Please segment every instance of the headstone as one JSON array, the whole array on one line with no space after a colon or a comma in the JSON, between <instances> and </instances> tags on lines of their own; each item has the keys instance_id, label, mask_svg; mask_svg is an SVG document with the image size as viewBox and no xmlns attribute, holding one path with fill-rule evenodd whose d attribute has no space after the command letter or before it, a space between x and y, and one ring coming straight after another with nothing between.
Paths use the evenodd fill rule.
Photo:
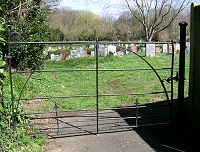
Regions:
<instances>
[{"instance_id":1,"label":"headstone","mask_svg":"<svg viewBox=\"0 0 200 152\"><path fill-rule=\"evenodd\" d=\"M50 57L53 62L55 59L54 54L51 54Z\"/></svg>"},{"instance_id":2,"label":"headstone","mask_svg":"<svg viewBox=\"0 0 200 152\"><path fill-rule=\"evenodd\" d=\"M162 48L163 52L164 53L168 53L168 44L163 44L163 50Z\"/></svg>"},{"instance_id":3,"label":"headstone","mask_svg":"<svg viewBox=\"0 0 200 152\"><path fill-rule=\"evenodd\" d=\"M109 54L108 49L109 48L105 46L105 56L107 56Z\"/></svg>"},{"instance_id":4,"label":"headstone","mask_svg":"<svg viewBox=\"0 0 200 152\"><path fill-rule=\"evenodd\" d=\"M172 53L172 44L170 44L168 45L169 49L168 47L168 53ZM176 45L177 44L173 44L174 50L174 52L177 52Z\"/></svg>"},{"instance_id":5,"label":"headstone","mask_svg":"<svg viewBox=\"0 0 200 152\"><path fill-rule=\"evenodd\" d=\"M60 55L62 60L68 60L69 58L69 52L62 52Z\"/></svg>"},{"instance_id":6,"label":"headstone","mask_svg":"<svg viewBox=\"0 0 200 152\"><path fill-rule=\"evenodd\" d=\"M145 52L146 51L146 47L142 46L141 48L141 52Z\"/></svg>"},{"instance_id":7,"label":"headstone","mask_svg":"<svg viewBox=\"0 0 200 152\"><path fill-rule=\"evenodd\" d=\"M125 48L128 49L129 45L128 47L128 44L125 44Z\"/></svg>"},{"instance_id":8,"label":"headstone","mask_svg":"<svg viewBox=\"0 0 200 152\"><path fill-rule=\"evenodd\" d=\"M176 44L175 50L179 52L180 52L180 45L181 44L177 43Z\"/></svg>"},{"instance_id":9,"label":"headstone","mask_svg":"<svg viewBox=\"0 0 200 152\"><path fill-rule=\"evenodd\" d=\"M113 54L116 53L117 48L115 47L117 46L109 45L108 48L108 53L112 52L111 53Z\"/></svg>"},{"instance_id":10,"label":"headstone","mask_svg":"<svg viewBox=\"0 0 200 152\"><path fill-rule=\"evenodd\" d=\"M107 51L107 50L104 45L99 45L99 47L98 52L99 50L98 55L101 56L106 56L108 54Z\"/></svg>"},{"instance_id":11,"label":"headstone","mask_svg":"<svg viewBox=\"0 0 200 152\"><path fill-rule=\"evenodd\" d=\"M94 45L90 45L89 48L94 48Z\"/></svg>"},{"instance_id":12,"label":"headstone","mask_svg":"<svg viewBox=\"0 0 200 152\"><path fill-rule=\"evenodd\" d=\"M137 46L135 44L131 44L130 47L131 51L133 52L137 52L138 50L137 51Z\"/></svg>"},{"instance_id":13,"label":"headstone","mask_svg":"<svg viewBox=\"0 0 200 152\"><path fill-rule=\"evenodd\" d=\"M76 50L71 50L70 53L70 58L76 58L77 54L76 56Z\"/></svg>"},{"instance_id":14,"label":"headstone","mask_svg":"<svg viewBox=\"0 0 200 152\"><path fill-rule=\"evenodd\" d=\"M54 55L54 61L60 61L61 59L60 55Z\"/></svg>"},{"instance_id":15,"label":"headstone","mask_svg":"<svg viewBox=\"0 0 200 152\"><path fill-rule=\"evenodd\" d=\"M125 53L121 50L117 52L117 56L123 56L124 54Z\"/></svg>"},{"instance_id":16,"label":"headstone","mask_svg":"<svg viewBox=\"0 0 200 152\"><path fill-rule=\"evenodd\" d=\"M189 52L190 52L190 42L186 42L186 51Z\"/></svg>"},{"instance_id":17,"label":"headstone","mask_svg":"<svg viewBox=\"0 0 200 152\"><path fill-rule=\"evenodd\" d=\"M60 61L61 60L61 56L59 55L57 55L51 54L51 60L54 61Z\"/></svg>"},{"instance_id":18,"label":"headstone","mask_svg":"<svg viewBox=\"0 0 200 152\"><path fill-rule=\"evenodd\" d=\"M156 51L155 49L155 47L156 49L155 44L146 44L146 56L152 56L150 57L155 56L155 52L156 54L155 50Z\"/></svg>"},{"instance_id":19,"label":"headstone","mask_svg":"<svg viewBox=\"0 0 200 152\"><path fill-rule=\"evenodd\" d=\"M79 47L76 51L76 57L85 57L85 50L84 49L80 47L80 49Z\"/></svg>"},{"instance_id":20,"label":"headstone","mask_svg":"<svg viewBox=\"0 0 200 152\"><path fill-rule=\"evenodd\" d=\"M95 55L95 51L92 51L91 54L92 57L96 56Z\"/></svg>"}]
</instances>

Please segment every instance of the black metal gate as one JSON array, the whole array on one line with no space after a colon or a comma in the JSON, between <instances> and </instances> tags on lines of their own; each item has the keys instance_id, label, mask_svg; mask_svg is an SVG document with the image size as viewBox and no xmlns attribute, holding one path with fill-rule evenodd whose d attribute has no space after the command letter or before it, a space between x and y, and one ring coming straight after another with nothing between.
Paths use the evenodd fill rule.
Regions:
<instances>
[{"instance_id":1,"label":"black metal gate","mask_svg":"<svg viewBox=\"0 0 200 152\"><path fill-rule=\"evenodd\" d=\"M11 97L14 116L25 116L31 120L29 125L33 126L38 132L47 134L50 138L79 135L92 134L98 134L108 132L122 131L144 126L166 124L170 123L172 116L173 91L174 59L174 42L121 42L119 47L119 42L106 42L96 40L98 41L77 41L55 42L9 42L9 46L20 45L46 45L87 44L94 45L95 51L95 63L94 68L80 69L75 68L71 69L52 69L20 71L12 69L12 57L9 53L9 65ZM83 94L77 94L53 96L23 97L23 92L32 76L38 73L68 73L71 72L77 73L82 72L92 72L95 76L95 85L93 93ZM142 71L153 72L162 89L162 90L154 92L141 92L137 93L133 92L111 93L100 93L99 89L101 88L100 82L101 80L100 75L104 72L122 72L125 74L128 72L140 72ZM141 63L145 63L149 68L110 68L104 69L100 68L99 63L100 58L99 53L99 45L103 45L111 44L116 46L126 52L131 52L131 55L136 56L141 60ZM78 110L64 110L60 108L56 102L55 102L53 111L41 111L29 112L30 108L23 113L15 114L14 109L19 106L19 102L23 102L25 104L36 100L42 102L49 99L53 100L58 99L76 99L78 98L86 98L89 100L95 100L96 108L94 109ZM135 52L133 52L129 49L120 45L122 44L152 44L150 43L159 44L167 44L172 46L171 59L171 67L156 68L150 64L144 56ZM163 94L166 100L162 102L158 102L146 104L141 104L137 98L132 105L122 105L117 107L107 108L103 108L99 107L100 98L109 97L113 98L118 97L130 96L131 97L155 95L158 94ZM15 75L22 75L26 75L27 79L24 83L19 94L15 96L15 89L13 83L16 80L12 77ZM170 71L170 75L166 78L161 77L158 71ZM166 83L170 83L170 89L166 89ZM11 51L12 47L9 47L9 52Z\"/></svg>"}]
</instances>

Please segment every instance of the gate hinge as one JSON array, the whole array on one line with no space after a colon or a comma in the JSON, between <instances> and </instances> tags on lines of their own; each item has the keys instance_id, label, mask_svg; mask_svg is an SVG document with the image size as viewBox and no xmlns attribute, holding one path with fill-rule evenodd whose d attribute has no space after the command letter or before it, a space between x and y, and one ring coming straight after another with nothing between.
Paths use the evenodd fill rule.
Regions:
<instances>
[{"instance_id":1,"label":"gate hinge","mask_svg":"<svg viewBox=\"0 0 200 152\"><path fill-rule=\"evenodd\" d=\"M177 83L179 79L179 75L177 71L176 76L167 78L168 79L163 79L163 83L165 81L169 83L173 80L175 80Z\"/></svg>"}]
</instances>

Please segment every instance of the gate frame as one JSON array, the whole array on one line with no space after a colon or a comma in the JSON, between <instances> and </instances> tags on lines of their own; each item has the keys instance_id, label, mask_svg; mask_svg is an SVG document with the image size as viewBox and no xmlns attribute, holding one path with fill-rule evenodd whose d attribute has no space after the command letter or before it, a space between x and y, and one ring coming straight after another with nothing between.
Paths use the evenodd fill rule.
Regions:
<instances>
[{"instance_id":1,"label":"gate frame","mask_svg":"<svg viewBox=\"0 0 200 152\"><path fill-rule=\"evenodd\" d=\"M66 98L87 97L96 97L96 134L99 134L99 97L106 96L124 96L126 95L131 96L140 95L157 94L164 93L167 99L167 103L168 103L170 110L170 114L169 112L170 118L170 122L172 121L173 113L173 94L174 90L173 88L173 84L174 76L173 78L174 66L174 41L170 42L120 42L121 45L122 44L171 44L172 46L172 60L171 67L169 68L154 68L146 59L135 52L133 52L127 49L117 45L115 44L119 44L119 42L104 41L100 41L96 40L97 41L68 41L58 42L60 41L54 42L8 42L8 47L9 71L10 83L11 97L12 106L13 122L13 127L15 127L16 123L16 116L19 115L15 113L15 101L17 101L17 107L18 109L18 105L21 100L33 100L32 98L24 98L22 99L21 96L25 87L33 73L48 72L57 72L78 71L95 71L96 75L96 94L94 95L83 95L67 96L43 97L33 98L36 99L43 99L62 98ZM64 70L57 70L59 71L53 70L43 70L21 71L16 71L12 69L10 51L11 53L10 45L22 45L24 44L29 44L27 45L36 44L91 44L95 46L95 47L96 69L81 69L72 70L68 69ZM136 71L138 70L152 70L155 74L159 81L164 91L165 92L151 92L147 93L131 94L99 94L99 71ZM101 44L112 44L117 46L118 47L133 53L133 54L137 56L147 64L150 68L126 69L99 69L99 45ZM14 99L13 80L12 75L17 73L30 73L30 74L23 87L20 93L20 95L18 99ZM167 79L161 79L160 75L158 74L157 70L171 70L171 74L169 78ZM165 80L171 83L171 91L168 91L167 90L164 83ZM136 126L130 126L129 128L139 127L138 123L137 122L138 117L138 113L136 113ZM138 110L139 106L137 102L136 103L136 109ZM171 93L171 100L169 97L169 92ZM59 132L59 124L57 121L58 130ZM10 33L9 35L9 41L10 39ZM56 113L57 115L57 111L56 109ZM31 114L35 114L37 113L33 113ZM25 115L27 114L23 114L21 115Z\"/></svg>"}]
</instances>

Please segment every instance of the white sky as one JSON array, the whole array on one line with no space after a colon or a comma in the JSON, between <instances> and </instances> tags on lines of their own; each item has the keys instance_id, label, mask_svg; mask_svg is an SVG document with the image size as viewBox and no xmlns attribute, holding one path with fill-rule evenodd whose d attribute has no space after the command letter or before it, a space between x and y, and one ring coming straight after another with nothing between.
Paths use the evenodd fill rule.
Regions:
<instances>
[{"instance_id":1,"label":"white sky","mask_svg":"<svg viewBox=\"0 0 200 152\"><path fill-rule=\"evenodd\" d=\"M117 16L120 12L124 11L121 8L124 1L124 0L91 0L62 0L61 4L60 2L60 7L63 8L68 7L75 10L87 10L92 12L98 15L105 16L103 15L108 15Z\"/></svg>"},{"instance_id":2,"label":"white sky","mask_svg":"<svg viewBox=\"0 0 200 152\"><path fill-rule=\"evenodd\" d=\"M127 10L127 5L125 4L125 0L62 0L59 7L61 8L65 8L68 7L74 10L87 10L92 12L98 15L105 16L110 16L117 17L121 14L126 10ZM193 0L193 2L200 2L200 0ZM125 8L122 7L124 6ZM129 2L131 2L130 0Z\"/></svg>"}]
</instances>

